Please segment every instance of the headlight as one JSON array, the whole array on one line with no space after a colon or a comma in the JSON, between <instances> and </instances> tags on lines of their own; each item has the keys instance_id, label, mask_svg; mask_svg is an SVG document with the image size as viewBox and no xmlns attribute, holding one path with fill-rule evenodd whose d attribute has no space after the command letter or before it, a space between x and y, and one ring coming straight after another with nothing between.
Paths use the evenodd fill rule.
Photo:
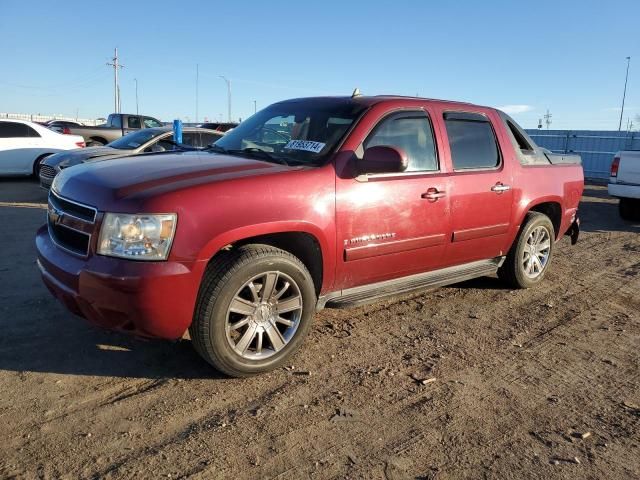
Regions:
<instances>
[{"instance_id":1,"label":"headlight","mask_svg":"<svg viewBox=\"0 0 640 480\"><path fill-rule=\"evenodd\" d=\"M103 220L99 237L97 253L103 255L140 260L166 260L169 252L175 231L177 217L176 214L138 214L134 215L124 214L106 213Z\"/></svg>"}]
</instances>

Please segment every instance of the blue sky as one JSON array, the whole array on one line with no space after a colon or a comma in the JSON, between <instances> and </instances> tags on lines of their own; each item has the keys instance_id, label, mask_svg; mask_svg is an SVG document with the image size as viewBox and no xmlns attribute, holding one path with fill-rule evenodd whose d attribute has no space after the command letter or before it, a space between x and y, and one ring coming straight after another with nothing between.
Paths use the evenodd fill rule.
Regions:
<instances>
[{"instance_id":1,"label":"blue sky","mask_svg":"<svg viewBox=\"0 0 640 480\"><path fill-rule=\"evenodd\" d=\"M301 96L350 94L356 85L365 94L400 94L459 100L500 107L506 106L523 126L533 129L548 107L553 114L552 128L617 129L627 56L632 56L624 123L640 114L640 1L539 1L533 2L483 1L326 1L322 2L258 1L211 2L207 1L101 2L0 0L1 63L0 72L0 112L59 114L89 118L104 116L113 110L113 70L105 65L117 45L124 68L120 73L123 111L135 111L135 77L138 81L140 111L167 120L178 118L195 121L195 65L199 63L199 120L226 118L226 85L219 75L226 75L232 82L233 117L252 115L254 99L260 109L277 100Z\"/></svg>"}]
</instances>

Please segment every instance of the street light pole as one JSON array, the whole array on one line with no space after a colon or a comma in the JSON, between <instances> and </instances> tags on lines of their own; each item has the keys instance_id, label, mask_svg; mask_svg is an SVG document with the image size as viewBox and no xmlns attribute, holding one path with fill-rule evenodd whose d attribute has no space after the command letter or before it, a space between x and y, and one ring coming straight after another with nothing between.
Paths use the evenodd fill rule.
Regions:
<instances>
[{"instance_id":1,"label":"street light pole","mask_svg":"<svg viewBox=\"0 0 640 480\"><path fill-rule=\"evenodd\" d=\"M625 79L623 95L622 102L620 117L619 123L619 127L618 131L621 131L621 127L624 109L627 85L629 69L630 61L631 56L627 56L626 58L627 62L626 74Z\"/></svg>"},{"instance_id":2,"label":"street light pole","mask_svg":"<svg viewBox=\"0 0 640 480\"><path fill-rule=\"evenodd\" d=\"M231 106L231 81L224 76L219 76L226 82L227 86L228 104L228 121L230 122L232 121Z\"/></svg>"},{"instance_id":3,"label":"street light pole","mask_svg":"<svg viewBox=\"0 0 640 480\"><path fill-rule=\"evenodd\" d=\"M138 78L134 79L135 85L135 89L136 107L136 115L140 114L139 113L138 102L138 83L137 79Z\"/></svg>"}]
</instances>

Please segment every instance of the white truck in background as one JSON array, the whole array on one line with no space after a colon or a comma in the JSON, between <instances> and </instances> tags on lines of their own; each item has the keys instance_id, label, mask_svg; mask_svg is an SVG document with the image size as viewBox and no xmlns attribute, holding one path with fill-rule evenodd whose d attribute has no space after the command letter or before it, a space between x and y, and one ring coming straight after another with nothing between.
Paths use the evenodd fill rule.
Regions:
<instances>
[{"instance_id":1,"label":"white truck in background","mask_svg":"<svg viewBox=\"0 0 640 480\"><path fill-rule=\"evenodd\" d=\"M640 151L636 150L632 151L623 151L616 153L611 166L610 178L608 186L608 191L609 195L620 199L619 208L620 216L626 220L640 220Z\"/></svg>"}]
</instances>

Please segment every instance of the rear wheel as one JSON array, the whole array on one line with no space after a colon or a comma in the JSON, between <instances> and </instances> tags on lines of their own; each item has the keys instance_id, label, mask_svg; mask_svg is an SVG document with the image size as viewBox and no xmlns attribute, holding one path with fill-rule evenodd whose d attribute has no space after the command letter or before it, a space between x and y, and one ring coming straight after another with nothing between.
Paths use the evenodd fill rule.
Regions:
<instances>
[{"instance_id":1,"label":"rear wheel","mask_svg":"<svg viewBox=\"0 0 640 480\"><path fill-rule=\"evenodd\" d=\"M622 219L627 220L636 220L640 219L640 200L628 198L620 198L619 205L619 213Z\"/></svg>"},{"instance_id":2,"label":"rear wheel","mask_svg":"<svg viewBox=\"0 0 640 480\"><path fill-rule=\"evenodd\" d=\"M554 245L555 234L553 225L547 216L538 212L530 212L527 216L517 238L498 272L499 277L515 288L529 288L539 283L544 277L551 261Z\"/></svg>"},{"instance_id":3,"label":"rear wheel","mask_svg":"<svg viewBox=\"0 0 640 480\"><path fill-rule=\"evenodd\" d=\"M107 142L100 139L91 139L86 143L87 147L98 147L106 145Z\"/></svg>"},{"instance_id":4,"label":"rear wheel","mask_svg":"<svg viewBox=\"0 0 640 480\"><path fill-rule=\"evenodd\" d=\"M247 376L272 370L282 365L300 346L311 325L316 303L315 287L307 269L298 258L285 251L266 245L248 245L219 255L212 263L205 274L193 322L189 330L194 346L200 355L217 369L228 375L238 377Z\"/></svg>"}]
</instances>

